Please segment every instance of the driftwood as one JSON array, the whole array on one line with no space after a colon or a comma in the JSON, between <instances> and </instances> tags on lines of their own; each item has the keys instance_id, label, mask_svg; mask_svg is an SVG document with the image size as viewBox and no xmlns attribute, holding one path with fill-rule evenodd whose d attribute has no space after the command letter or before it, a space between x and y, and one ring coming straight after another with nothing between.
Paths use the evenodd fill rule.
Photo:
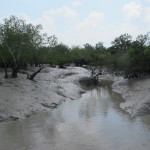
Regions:
<instances>
[{"instance_id":1,"label":"driftwood","mask_svg":"<svg viewBox=\"0 0 150 150\"><path fill-rule=\"evenodd\" d=\"M31 80L35 79L33 78L45 67L40 67L37 71L30 75L27 75L27 79Z\"/></svg>"}]
</instances>

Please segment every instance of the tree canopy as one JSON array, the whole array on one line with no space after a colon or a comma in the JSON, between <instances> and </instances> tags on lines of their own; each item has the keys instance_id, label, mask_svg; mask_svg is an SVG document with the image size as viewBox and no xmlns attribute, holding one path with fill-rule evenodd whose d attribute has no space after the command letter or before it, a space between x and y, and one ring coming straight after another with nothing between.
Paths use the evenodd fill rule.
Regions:
<instances>
[{"instance_id":1,"label":"tree canopy","mask_svg":"<svg viewBox=\"0 0 150 150\"><path fill-rule=\"evenodd\" d=\"M133 76L136 74L146 73L150 73L150 38L149 33L142 35L138 35L136 39L132 41L132 36L126 33L121 35L117 37L111 42L111 46L107 48L103 45L103 42L99 42L93 46L92 44L86 43L82 46L84 47L76 46L70 47L63 43L58 43L58 38L54 35L48 36L46 33L42 34L42 25L37 25L27 24L26 21L15 16L11 16L8 18L4 19L3 23L0 23L0 66L5 68L7 76L7 67L13 68L12 69L11 77L17 77L18 70L21 68L25 69L27 65L35 66L39 66L41 64L49 64L54 66L57 65L62 68L64 68L64 65L70 63L74 63L78 66L86 65L93 66L99 66L99 68L104 68L111 72L117 72L121 73L126 76Z\"/></svg>"}]
</instances>

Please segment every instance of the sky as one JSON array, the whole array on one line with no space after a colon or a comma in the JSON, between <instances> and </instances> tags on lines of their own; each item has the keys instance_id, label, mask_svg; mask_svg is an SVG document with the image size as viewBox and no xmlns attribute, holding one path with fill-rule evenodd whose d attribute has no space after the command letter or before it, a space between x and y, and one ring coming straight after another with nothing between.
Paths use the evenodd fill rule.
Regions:
<instances>
[{"instance_id":1,"label":"sky","mask_svg":"<svg viewBox=\"0 0 150 150\"><path fill-rule=\"evenodd\" d=\"M0 0L0 23L3 23L3 19L13 15L26 20L27 23L32 23L33 25L42 24L43 28L42 32L46 32L49 36L54 35L58 38L59 42L61 42L70 46L80 45L81 46L86 43L94 45L99 42L103 42L106 47L110 46L111 43L114 39L122 34L127 33L133 36L133 39L137 37L137 35L141 34L145 34L150 31L150 0Z\"/></svg>"}]
</instances>

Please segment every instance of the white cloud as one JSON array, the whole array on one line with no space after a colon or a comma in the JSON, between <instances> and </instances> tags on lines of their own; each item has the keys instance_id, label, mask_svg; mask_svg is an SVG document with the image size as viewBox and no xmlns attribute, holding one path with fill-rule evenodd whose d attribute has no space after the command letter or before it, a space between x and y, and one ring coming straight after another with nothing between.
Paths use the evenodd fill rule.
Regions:
<instances>
[{"instance_id":1,"label":"white cloud","mask_svg":"<svg viewBox=\"0 0 150 150\"><path fill-rule=\"evenodd\" d=\"M65 42L69 43L69 45L73 45L78 44L82 45L86 43L96 44L96 43L100 41L104 41L106 39L108 30L105 24L105 20L104 15L102 12L92 12L87 16L83 19L84 20L77 22L69 31L65 33L66 37L63 36L63 39L65 39Z\"/></svg>"},{"instance_id":2,"label":"white cloud","mask_svg":"<svg viewBox=\"0 0 150 150\"><path fill-rule=\"evenodd\" d=\"M99 11L92 12L88 14L82 19L81 19L77 17L76 18L72 20L77 14L74 10L66 6L57 9L53 9L34 19L31 18L25 14L20 15L28 22L26 23L31 23L35 25L40 24L43 26L43 31L41 32L45 32L49 35L55 34L58 38L61 41L69 45L69 46L78 44L81 45L88 43L95 45L98 41L103 41L106 46L109 46L111 41L115 39L115 37L119 36L124 33L128 33L134 36L135 37L139 34L146 33L148 29L148 25L150 24L150 8L142 7L142 11L140 11L140 16L142 13L141 22L144 20L147 27L144 28L135 22L134 24L134 21L124 20L123 22L117 23L118 24L112 22L110 23L107 22L106 18L104 13ZM58 23L60 17L65 17L63 16L68 17L63 21L63 25ZM70 24L68 24L68 21L74 21ZM132 16L132 18L138 15L132 15L130 17ZM68 26L65 29L64 26Z\"/></svg>"},{"instance_id":3,"label":"white cloud","mask_svg":"<svg viewBox=\"0 0 150 150\"><path fill-rule=\"evenodd\" d=\"M50 35L55 34L59 40L69 45L70 46L74 44L78 44L82 45L87 42L93 44L93 45L99 41L104 41L104 44L108 45L116 37L124 33L129 33L135 37L139 34L144 34L149 31L150 23L150 6L145 4L149 4L150 0L133 0L129 1L124 4L125 1L120 1L120 3L115 3L117 4L111 3L115 0L105 0L105 2L94 2L95 5L92 6L92 10L93 9L97 10L97 6L101 3L101 9L103 7L104 12L97 11L93 12L87 14L87 12L91 11L90 3L87 3L87 1L79 0L69 0L70 6L64 5L57 7L59 5L51 5L51 9L48 10L44 9L38 9L33 12L26 11L29 9L22 9L22 11L31 15L22 14L21 16L28 22L26 23L31 23L35 25L40 24L44 27L42 32L46 32ZM1 9L0 21L1 23L2 18L7 17L13 11L10 11L5 8ZM112 11L107 9L111 7L115 7L116 11L112 12ZM122 9L122 14L117 15L116 12L119 12L120 9ZM30 16L36 16L39 14L41 15L36 18ZM77 8L82 5L82 10ZM120 4L124 6L120 8ZM107 8L105 5L103 4L107 4ZM38 10L38 14L36 12ZM15 14L17 14L18 10ZM120 15L125 14L122 16ZM134 19L139 18L136 20ZM24 1L26 0L21 0Z\"/></svg>"},{"instance_id":4,"label":"white cloud","mask_svg":"<svg viewBox=\"0 0 150 150\"><path fill-rule=\"evenodd\" d=\"M101 26L104 19L104 14L100 12L91 12L85 19L78 24L78 28L88 28L92 29L93 28L100 27Z\"/></svg>"},{"instance_id":5,"label":"white cloud","mask_svg":"<svg viewBox=\"0 0 150 150\"><path fill-rule=\"evenodd\" d=\"M57 9L53 9L49 11L42 13L44 14L38 17L39 18L35 18L33 19L29 17L29 16L25 14L21 14L20 16L24 19L25 19L27 23L32 23L34 25L41 24L43 28L42 32L46 32L49 35L55 34L58 38L62 35L61 28L62 28L61 25L57 24L58 18L62 17L66 17L66 19L70 21L70 19L74 18L77 14L74 10L66 6L64 6L62 7ZM64 20L63 24L65 24L65 21L67 20Z\"/></svg>"},{"instance_id":6,"label":"white cloud","mask_svg":"<svg viewBox=\"0 0 150 150\"><path fill-rule=\"evenodd\" d=\"M76 7L80 6L81 4L82 3L78 0L74 0L72 3L73 6Z\"/></svg>"},{"instance_id":7,"label":"white cloud","mask_svg":"<svg viewBox=\"0 0 150 150\"><path fill-rule=\"evenodd\" d=\"M77 12L76 11L72 9L67 6L63 6L63 7L56 9L51 10L46 12L46 14L53 15L63 15L61 16L72 18L77 16Z\"/></svg>"},{"instance_id":8,"label":"white cloud","mask_svg":"<svg viewBox=\"0 0 150 150\"><path fill-rule=\"evenodd\" d=\"M150 25L150 7L146 8L145 9L144 13L145 13L144 17L144 21L149 25Z\"/></svg>"},{"instance_id":9,"label":"white cloud","mask_svg":"<svg viewBox=\"0 0 150 150\"><path fill-rule=\"evenodd\" d=\"M118 31L118 33L122 34L127 33L134 37L135 37L140 34L142 33L140 32L144 32L143 31L139 29L141 28L136 25L132 23L123 23L121 27Z\"/></svg>"},{"instance_id":10,"label":"white cloud","mask_svg":"<svg viewBox=\"0 0 150 150\"><path fill-rule=\"evenodd\" d=\"M61 35L61 39L64 39L64 42L69 43L69 45L73 45L78 44L82 45L86 43L89 43L94 45L98 42L100 41L104 41L105 46L109 46L111 41L113 41L116 37L122 35L120 34L128 33L134 37L134 38L138 36L136 35L142 34L147 32L147 30L146 28L144 29L139 25L135 23L131 23L127 21L128 22L123 22L117 25L115 24L110 24L106 22L106 20L105 15L101 12L93 12L88 15L88 16L78 23L71 29L66 32L65 35Z\"/></svg>"},{"instance_id":11,"label":"white cloud","mask_svg":"<svg viewBox=\"0 0 150 150\"><path fill-rule=\"evenodd\" d=\"M41 24L43 28L42 31L42 33L47 33L49 35L55 34L57 30L56 31L55 24L55 20L51 17L47 15L43 15L39 17L34 19L30 18L27 14L20 14L20 17L25 20L26 20L26 23L30 23L34 25L36 25Z\"/></svg>"},{"instance_id":12,"label":"white cloud","mask_svg":"<svg viewBox=\"0 0 150 150\"><path fill-rule=\"evenodd\" d=\"M141 15L142 8L141 4L137 3L133 1L129 3L125 5L124 4L123 10L127 15L130 19L135 18L139 18Z\"/></svg>"},{"instance_id":13,"label":"white cloud","mask_svg":"<svg viewBox=\"0 0 150 150\"><path fill-rule=\"evenodd\" d=\"M20 14L21 18L25 19L27 23L31 23L35 25L40 24L47 24L48 26L52 26L55 22L53 18L49 16L42 16L38 18L34 19L32 19L28 16L25 14L21 14L21 16Z\"/></svg>"}]
</instances>

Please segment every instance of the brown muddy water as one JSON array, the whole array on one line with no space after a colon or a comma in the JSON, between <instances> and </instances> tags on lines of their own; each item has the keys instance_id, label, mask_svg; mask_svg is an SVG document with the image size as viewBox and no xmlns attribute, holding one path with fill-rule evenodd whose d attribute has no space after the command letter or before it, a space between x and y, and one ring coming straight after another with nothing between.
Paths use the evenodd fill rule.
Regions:
<instances>
[{"instance_id":1,"label":"brown muddy water","mask_svg":"<svg viewBox=\"0 0 150 150\"><path fill-rule=\"evenodd\" d=\"M59 106L58 108L46 113L42 113L29 118L13 122L0 123L0 150L150 150L150 115L142 117L131 117L119 107L119 103L123 101L120 95L112 92L110 88L106 86L107 87L99 87L89 90L78 100L68 101Z\"/></svg>"}]
</instances>

